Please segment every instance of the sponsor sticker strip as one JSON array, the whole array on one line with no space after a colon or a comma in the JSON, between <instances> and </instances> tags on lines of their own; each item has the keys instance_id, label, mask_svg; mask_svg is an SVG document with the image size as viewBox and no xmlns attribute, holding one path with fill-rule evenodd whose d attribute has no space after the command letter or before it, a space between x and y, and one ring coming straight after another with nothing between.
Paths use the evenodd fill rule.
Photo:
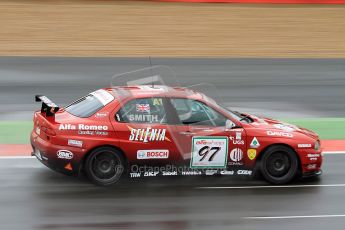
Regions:
<instances>
[{"instance_id":1,"label":"sponsor sticker strip","mask_svg":"<svg viewBox=\"0 0 345 230\"><path fill-rule=\"evenodd\" d=\"M203 175L210 176L218 175L231 176L250 176L254 173L253 172L252 170L243 169L233 170L218 170L214 169L200 170L195 170L189 169L191 170L187 170L161 171L154 171L134 172L130 172L129 175L130 178L150 177L163 176L199 176Z\"/></svg>"}]
</instances>

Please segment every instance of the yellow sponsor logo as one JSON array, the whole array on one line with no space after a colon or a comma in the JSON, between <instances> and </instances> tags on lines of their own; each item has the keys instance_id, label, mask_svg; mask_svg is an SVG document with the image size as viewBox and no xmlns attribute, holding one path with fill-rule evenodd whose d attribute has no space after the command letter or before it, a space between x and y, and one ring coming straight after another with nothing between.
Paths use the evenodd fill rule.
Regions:
<instances>
[{"instance_id":1,"label":"yellow sponsor logo","mask_svg":"<svg viewBox=\"0 0 345 230\"><path fill-rule=\"evenodd\" d=\"M256 156L257 152L256 149L248 149L247 152L248 157L250 160L254 160Z\"/></svg>"}]
</instances>

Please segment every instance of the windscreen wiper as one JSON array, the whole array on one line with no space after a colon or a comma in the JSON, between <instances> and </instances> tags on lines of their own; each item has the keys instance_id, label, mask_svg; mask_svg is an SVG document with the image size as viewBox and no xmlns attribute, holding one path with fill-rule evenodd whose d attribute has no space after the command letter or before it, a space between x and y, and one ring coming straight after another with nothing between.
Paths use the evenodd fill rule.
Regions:
<instances>
[{"instance_id":1,"label":"windscreen wiper","mask_svg":"<svg viewBox=\"0 0 345 230\"><path fill-rule=\"evenodd\" d=\"M242 118L241 117L240 121L247 120L249 122L253 121L252 120L250 117L250 114L248 114L244 116L241 114Z\"/></svg>"}]
</instances>

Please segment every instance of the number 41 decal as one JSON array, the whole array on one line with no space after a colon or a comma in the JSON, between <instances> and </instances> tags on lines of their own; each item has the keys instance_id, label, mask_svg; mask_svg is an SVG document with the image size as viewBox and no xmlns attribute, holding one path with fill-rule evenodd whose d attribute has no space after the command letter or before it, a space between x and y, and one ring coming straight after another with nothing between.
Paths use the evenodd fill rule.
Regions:
<instances>
[{"instance_id":1,"label":"number 41 decal","mask_svg":"<svg viewBox=\"0 0 345 230\"><path fill-rule=\"evenodd\" d=\"M228 137L208 136L210 137L193 137L192 144L192 153L190 165L191 168L226 168L227 164L228 146Z\"/></svg>"}]
</instances>

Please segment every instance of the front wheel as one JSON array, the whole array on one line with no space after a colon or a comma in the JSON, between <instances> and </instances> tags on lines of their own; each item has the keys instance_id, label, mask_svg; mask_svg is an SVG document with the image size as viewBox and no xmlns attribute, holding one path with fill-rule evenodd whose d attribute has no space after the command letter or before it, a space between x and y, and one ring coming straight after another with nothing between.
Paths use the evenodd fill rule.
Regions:
<instances>
[{"instance_id":1,"label":"front wheel","mask_svg":"<svg viewBox=\"0 0 345 230\"><path fill-rule=\"evenodd\" d=\"M125 168L125 160L121 152L113 148L109 147L103 147L93 150L87 158L85 164L85 172L88 178L94 183L98 185L104 186L108 186L114 184L119 181L124 172Z\"/></svg>"},{"instance_id":2,"label":"front wheel","mask_svg":"<svg viewBox=\"0 0 345 230\"><path fill-rule=\"evenodd\" d=\"M261 172L265 179L269 182L273 184L284 184L288 183L295 178L298 170L298 160L296 155L294 151L289 148L285 146L272 146L265 151L261 160Z\"/></svg>"}]
</instances>

